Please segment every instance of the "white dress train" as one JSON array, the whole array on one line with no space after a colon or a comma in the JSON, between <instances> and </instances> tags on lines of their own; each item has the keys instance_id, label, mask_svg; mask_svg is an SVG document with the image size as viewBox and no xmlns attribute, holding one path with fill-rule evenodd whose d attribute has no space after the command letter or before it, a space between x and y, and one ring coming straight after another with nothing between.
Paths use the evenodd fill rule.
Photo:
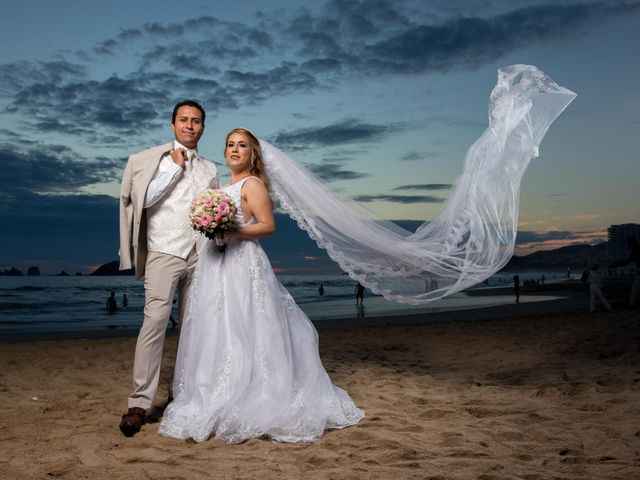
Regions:
<instances>
[{"instance_id":1,"label":"white dress train","mask_svg":"<svg viewBox=\"0 0 640 480\"><path fill-rule=\"evenodd\" d=\"M199 259L194 276L193 293L183 321L176 362L174 385L175 400L167 406L159 431L162 435L182 439L190 438L201 442L213 436L228 443L238 443L257 436L283 442L309 442L319 439L326 429L341 428L355 424L364 417L364 411L356 407L346 392L332 383L319 358L317 332L310 321L276 277L265 253L257 241L231 238L224 253L218 252L212 241L204 240L199 244ZM223 188L240 207L240 192L246 178ZM245 226L254 220L245 223L239 207L238 223Z\"/></svg>"}]
</instances>

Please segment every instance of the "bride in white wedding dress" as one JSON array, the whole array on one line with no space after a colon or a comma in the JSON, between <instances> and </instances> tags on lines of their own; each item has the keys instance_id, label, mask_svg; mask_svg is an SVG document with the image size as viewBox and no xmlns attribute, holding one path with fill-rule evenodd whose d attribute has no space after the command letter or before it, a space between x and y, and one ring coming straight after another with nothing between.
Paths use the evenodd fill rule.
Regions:
<instances>
[{"instance_id":1,"label":"bride in white wedding dress","mask_svg":"<svg viewBox=\"0 0 640 480\"><path fill-rule=\"evenodd\" d=\"M203 441L212 436L229 443L237 443L251 438L265 436L280 442L310 442L318 439L326 429L345 427L360 422L365 413L356 407L345 391L334 385L323 367L319 356L317 332L310 321L275 277L271 266L257 239L275 233L272 204L267 189L259 141L246 129L235 129L227 137L225 156L231 172L231 184L222 188L238 205L237 230L224 234L228 244L224 253L218 251L212 241L204 240L199 245L199 260L194 276L192 294L183 323L176 362L174 386L175 399L167 406L159 431L162 435Z\"/></svg>"},{"instance_id":2,"label":"bride in white wedding dress","mask_svg":"<svg viewBox=\"0 0 640 480\"><path fill-rule=\"evenodd\" d=\"M357 204L336 194L319 178L272 145L253 136L248 130L236 129L228 136L225 155L232 173L232 183L223 189L241 206L237 230L229 235L226 253L219 253L212 242L204 240L199 243L199 259L193 282L192 294L183 322L174 378L175 400L167 407L159 432L164 435L201 441L213 436L232 443L263 435L277 441L303 442L317 440L327 428L342 428L357 423L365 416L344 391L332 384L318 356L317 334L312 324L277 280L265 254L256 239L274 232L274 219L267 186L280 205L352 279L392 301L416 304L434 301L483 281L506 264L513 252L517 230L520 182L551 124L573 100L576 94L556 83L534 65L513 65L499 69L498 81L490 96L488 128L468 150L462 171L440 213L412 233L379 218Z\"/></svg>"}]
</instances>

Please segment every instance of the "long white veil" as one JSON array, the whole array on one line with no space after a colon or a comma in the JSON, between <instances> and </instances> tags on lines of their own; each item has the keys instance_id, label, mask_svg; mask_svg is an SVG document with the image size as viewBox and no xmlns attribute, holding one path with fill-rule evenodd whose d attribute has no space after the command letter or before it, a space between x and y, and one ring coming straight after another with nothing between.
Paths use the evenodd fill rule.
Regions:
<instances>
[{"instance_id":1,"label":"long white veil","mask_svg":"<svg viewBox=\"0 0 640 480\"><path fill-rule=\"evenodd\" d=\"M260 140L267 174L271 182L273 193L285 210L350 277L360 282L374 292L396 302L416 304L429 302L462 290L486 279L505 265L511 257L516 237L520 181L529 163L538 153L538 147L551 124L576 96L572 91L560 86L536 67L527 65L512 65L499 70L497 83L490 96L489 126L466 153L463 171L439 214L412 233L391 222L380 219L351 200L341 197L317 176L302 167L285 153L265 141Z\"/></svg>"}]
</instances>

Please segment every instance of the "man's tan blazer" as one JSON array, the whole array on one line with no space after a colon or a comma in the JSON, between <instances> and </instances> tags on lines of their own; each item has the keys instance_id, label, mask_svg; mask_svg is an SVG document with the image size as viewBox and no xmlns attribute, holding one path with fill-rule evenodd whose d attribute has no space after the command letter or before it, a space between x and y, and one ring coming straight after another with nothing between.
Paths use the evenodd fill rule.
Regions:
<instances>
[{"instance_id":1,"label":"man's tan blazer","mask_svg":"<svg viewBox=\"0 0 640 480\"><path fill-rule=\"evenodd\" d=\"M139 280L144 274L147 252L147 240L146 213L144 206L147 189L162 158L173 146L173 142L148 149L130 156L126 165L121 185L120 204L120 248L119 252L120 260L119 270L135 268L135 275Z\"/></svg>"}]
</instances>

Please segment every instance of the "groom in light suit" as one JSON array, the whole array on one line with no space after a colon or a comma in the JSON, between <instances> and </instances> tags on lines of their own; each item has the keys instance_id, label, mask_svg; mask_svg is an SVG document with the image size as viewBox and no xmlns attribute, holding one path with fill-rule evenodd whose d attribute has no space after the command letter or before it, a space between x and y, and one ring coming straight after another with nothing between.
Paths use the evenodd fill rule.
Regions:
<instances>
[{"instance_id":1,"label":"groom in light suit","mask_svg":"<svg viewBox=\"0 0 640 480\"><path fill-rule=\"evenodd\" d=\"M215 166L198 155L197 146L205 127L205 110L193 100L184 100L176 105L173 111L171 127L175 135L173 142L148 149L130 156L122 179L120 203L120 270L135 268L136 279L144 276L145 299L144 320L137 340L133 371L133 390L128 399L128 410L120 422L120 430L127 436L132 436L139 431L154 400L158 386L164 339L176 288L179 292L179 306L181 319L185 308L197 256L195 247L196 235L190 226L188 215L192 198L205 188L218 188L218 178Z\"/></svg>"}]
</instances>

